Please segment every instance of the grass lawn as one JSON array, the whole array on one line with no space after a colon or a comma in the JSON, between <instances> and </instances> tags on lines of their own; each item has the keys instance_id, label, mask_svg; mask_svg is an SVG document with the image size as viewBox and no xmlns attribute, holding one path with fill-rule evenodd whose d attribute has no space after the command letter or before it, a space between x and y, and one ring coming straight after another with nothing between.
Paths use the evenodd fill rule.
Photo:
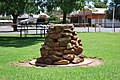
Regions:
<instances>
[{"instance_id":1,"label":"grass lawn","mask_svg":"<svg viewBox=\"0 0 120 80\"><path fill-rule=\"evenodd\" d=\"M64 67L60 68L56 67L49 68L45 67L44 68L26 67L22 67L13 65L12 63L19 61L22 61L39 57L39 50L43 41L42 41L38 38L0 38L0 80L120 80L120 33L78 33L79 38L81 38L83 43L84 51L85 56L90 57L95 57L100 58L105 62L102 65L94 67ZM2 36L4 36L3 34Z\"/></svg>"}]
</instances>

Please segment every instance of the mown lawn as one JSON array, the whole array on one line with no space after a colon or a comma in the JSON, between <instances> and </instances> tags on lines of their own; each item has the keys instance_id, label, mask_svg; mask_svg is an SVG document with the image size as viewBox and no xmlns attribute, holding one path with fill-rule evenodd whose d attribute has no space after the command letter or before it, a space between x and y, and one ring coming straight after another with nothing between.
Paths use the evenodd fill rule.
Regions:
<instances>
[{"instance_id":1,"label":"mown lawn","mask_svg":"<svg viewBox=\"0 0 120 80\"><path fill-rule=\"evenodd\" d=\"M83 43L84 51L85 56L89 57L93 57L100 58L103 60L104 64L94 67L65 67L59 68L61 67L53 67L49 68L45 67L41 68L29 67L22 67L13 65L13 63L14 63L18 61L24 61L30 59L36 58L40 56L39 54L39 50L43 41L38 38L0 38L0 80L120 80L120 33L78 33L79 38L81 38ZM2 36L4 36L3 34Z\"/></svg>"}]
</instances>

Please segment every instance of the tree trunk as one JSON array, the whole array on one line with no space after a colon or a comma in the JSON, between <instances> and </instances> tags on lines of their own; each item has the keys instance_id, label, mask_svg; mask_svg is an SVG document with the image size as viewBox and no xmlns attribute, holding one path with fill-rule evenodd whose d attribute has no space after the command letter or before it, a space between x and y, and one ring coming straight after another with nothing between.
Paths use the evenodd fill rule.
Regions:
<instances>
[{"instance_id":1,"label":"tree trunk","mask_svg":"<svg viewBox=\"0 0 120 80\"><path fill-rule=\"evenodd\" d=\"M63 12L63 24L65 24L66 23L66 19L67 13L65 12Z\"/></svg>"},{"instance_id":2,"label":"tree trunk","mask_svg":"<svg viewBox=\"0 0 120 80\"><path fill-rule=\"evenodd\" d=\"M13 18L13 22L12 27L13 27L13 31L17 31L17 19L18 15L16 14L12 14Z\"/></svg>"}]
</instances>

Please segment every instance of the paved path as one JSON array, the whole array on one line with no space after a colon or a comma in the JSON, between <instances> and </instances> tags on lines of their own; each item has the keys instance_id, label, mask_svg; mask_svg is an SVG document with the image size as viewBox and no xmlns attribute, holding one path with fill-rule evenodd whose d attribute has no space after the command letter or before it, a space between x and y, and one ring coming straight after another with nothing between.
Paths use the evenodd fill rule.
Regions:
<instances>
[{"instance_id":1,"label":"paved path","mask_svg":"<svg viewBox=\"0 0 120 80\"><path fill-rule=\"evenodd\" d=\"M0 34L19 34L19 32L13 32L13 28L10 26L0 26ZM95 32L95 28L89 28L88 30L88 27L84 28L85 27L80 28L82 27L75 27L75 31L78 32L89 32L87 31L91 32ZM114 30L115 29L109 28L96 28L96 32L113 32ZM115 31L116 32L120 32L120 28L116 28ZM30 33L34 33L36 31L30 31Z\"/></svg>"}]
</instances>

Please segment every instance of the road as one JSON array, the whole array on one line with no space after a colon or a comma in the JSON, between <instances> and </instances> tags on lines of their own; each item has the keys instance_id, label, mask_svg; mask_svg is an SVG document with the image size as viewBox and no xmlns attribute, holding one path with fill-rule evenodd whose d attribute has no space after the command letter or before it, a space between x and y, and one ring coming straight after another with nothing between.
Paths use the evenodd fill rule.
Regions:
<instances>
[{"instance_id":1,"label":"road","mask_svg":"<svg viewBox=\"0 0 120 80\"><path fill-rule=\"evenodd\" d=\"M19 34L18 30L17 32L13 32L13 28L10 26L0 26L0 34ZM75 27L75 31L78 32L95 32L95 28L91 28L85 27L86 28L82 27ZM112 28L96 28L96 32L114 32L114 29ZM120 28L116 28L115 31L116 32L120 32ZM30 33L34 33L36 31L30 31ZM33 27L32 26L32 28L33 28Z\"/></svg>"}]
</instances>

